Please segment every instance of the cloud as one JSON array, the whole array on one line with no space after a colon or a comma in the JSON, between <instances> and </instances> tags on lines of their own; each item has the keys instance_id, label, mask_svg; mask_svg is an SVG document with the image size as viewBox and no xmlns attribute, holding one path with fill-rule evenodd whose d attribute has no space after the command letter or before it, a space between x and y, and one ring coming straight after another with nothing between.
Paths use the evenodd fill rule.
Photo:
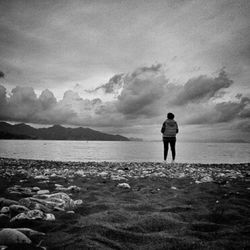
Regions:
<instances>
[{"instance_id":1,"label":"cloud","mask_svg":"<svg viewBox=\"0 0 250 250\"><path fill-rule=\"evenodd\" d=\"M230 121L234 119L245 118L250 118L249 113L249 109L250 99L246 97L242 97L240 100L240 102L234 102L228 101L230 102L224 102L216 104L215 109L220 115L217 121L218 122L225 122Z\"/></svg>"},{"instance_id":2,"label":"cloud","mask_svg":"<svg viewBox=\"0 0 250 250\"><path fill-rule=\"evenodd\" d=\"M218 77L213 78L206 76L200 76L196 78L191 79L187 82L173 101L174 104L179 105L184 105L190 102L197 103L201 102L205 100L209 100L210 98L215 97L216 94L223 89L230 87L233 83L233 81L229 79L225 71L221 70Z\"/></svg>"},{"instance_id":3,"label":"cloud","mask_svg":"<svg viewBox=\"0 0 250 250\"><path fill-rule=\"evenodd\" d=\"M247 130L250 118L250 98L240 93L236 95L234 100L225 100L224 95L224 90L230 87L233 83L222 69L216 77L206 76L200 76L191 79L182 85L177 85L169 82L161 65L153 65L149 67L141 67L136 69L130 73L117 75L110 79L109 83L115 85L109 89L111 93L116 87L116 83L120 89L118 96L110 101L105 101L99 98L87 99L82 98L78 92L70 90L65 91L62 99L58 101L50 90L46 89L38 97L32 87L17 87L13 89L8 97L4 86L0 86L0 119L4 120L45 124L59 124L83 126L98 127L121 128L135 126L159 124L164 120L167 112L174 112L179 123L191 125L206 125L227 123L238 124L235 128L239 130ZM100 88L110 88L103 84ZM110 95L109 90L105 94ZM122 78L122 85L119 84Z\"/></svg>"},{"instance_id":4,"label":"cloud","mask_svg":"<svg viewBox=\"0 0 250 250\"><path fill-rule=\"evenodd\" d=\"M0 72L0 78L4 78L5 76L5 75L1 70Z\"/></svg>"},{"instance_id":5,"label":"cloud","mask_svg":"<svg viewBox=\"0 0 250 250\"><path fill-rule=\"evenodd\" d=\"M57 101L53 93L47 89L43 91L40 96L39 99L44 110L48 109L56 105L57 103Z\"/></svg>"},{"instance_id":6,"label":"cloud","mask_svg":"<svg viewBox=\"0 0 250 250\"><path fill-rule=\"evenodd\" d=\"M127 74L124 80L124 86L115 104L117 108L118 112L123 114L129 118L134 118L143 116L148 117L152 117L159 114L158 101L162 99L165 93L165 86L168 81L162 73L161 69L161 65L153 65L150 67L142 67L137 69L133 72L131 74Z\"/></svg>"},{"instance_id":7,"label":"cloud","mask_svg":"<svg viewBox=\"0 0 250 250\"><path fill-rule=\"evenodd\" d=\"M240 122L241 121L250 119L250 98L242 96L240 99L233 101L225 101L218 103L209 102L197 105L193 104L188 105L185 107L186 115L184 119L184 123L189 124L212 124L230 122L236 121Z\"/></svg>"},{"instance_id":8,"label":"cloud","mask_svg":"<svg viewBox=\"0 0 250 250\"><path fill-rule=\"evenodd\" d=\"M248 119L249 120L244 120L237 122L234 128L244 132L246 132L250 133L250 120Z\"/></svg>"},{"instance_id":9,"label":"cloud","mask_svg":"<svg viewBox=\"0 0 250 250\"><path fill-rule=\"evenodd\" d=\"M67 123L70 119L75 116L75 112L68 108L61 108L57 102L52 92L48 90L44 90L38 99L32 87L19 87L13 88L9 97L7 97L5 87L0 86L0 100L1 104L0 113L0 119L3 120L24 122L43 123L41 124Z\"/></svg>"},{"instance_id":10,"label":"cloud","mask_svg":"<svg viewBox=\"0 0 250 250\"><path fill-rule=\"evenodd\" d=\"M93 90L84 90L89 93L94 93L99 91L100 90L104 90L102 91L106 94L110 94L114 93L117 94L119 90L123 87L123 78L124 74L118 74L114 76L108 81L108 82L98 87Z\"/></svg>"}]
</instances>

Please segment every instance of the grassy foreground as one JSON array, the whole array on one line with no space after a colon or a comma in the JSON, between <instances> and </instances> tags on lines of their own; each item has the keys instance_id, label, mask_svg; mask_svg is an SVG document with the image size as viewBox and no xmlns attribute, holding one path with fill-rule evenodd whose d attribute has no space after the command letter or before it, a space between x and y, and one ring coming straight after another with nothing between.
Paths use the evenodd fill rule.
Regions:
<instances>
[{"instance_id":1,"label":"grassy foreground","mask_svg":"<svg viewBox=\"0 0 250 250\"><path fill-rule=\"evenodd\" d=\"M250 249L250 227L250 163L245 164L183 164L168 165L147 162L143 163L79 162L63 162L8 159L0 158L0 196L9 199L18 201L22 198L35 195L26 191L33 187L51 193L63 192L69 194L74 201L79 199L84 202L76 207L73 212L61 211L51 211L55 216L55 221L25 220L14 223L6 220L0 227L4 228L27 227L45 233L43 239L37 246L33 245L32 249L74 249L233 249ZM22 249L19 245L17 249Z\"/></svg>"}]
</instances>

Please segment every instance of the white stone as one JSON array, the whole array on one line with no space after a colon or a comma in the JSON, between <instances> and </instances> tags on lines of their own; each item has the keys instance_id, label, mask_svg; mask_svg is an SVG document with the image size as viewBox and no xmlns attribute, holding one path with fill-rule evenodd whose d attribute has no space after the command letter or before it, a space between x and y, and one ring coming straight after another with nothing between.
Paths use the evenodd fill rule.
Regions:
<instances>
[{"instance_id":1,"label":"white stone","mask_svg":"<svg viewBox=\"0 0 250 250\"><path fill-rule=\"evenodd\" d=\"M199 181L204 182L212 182L213 180L210 176L206 176L204 177Z\"/></svg>"},{"instance_id":2,"label":"white stone","mask_svg":"<svg viewBox=\"0 0 250 250\"><path fill-rule=\"evenodd\" d=\"M70 214L75 214L75 212L71 210L72 211L68 211L65 213Z\"/></svg>"},{"instance_id":3,"label":"white stone","mask_svg":"<svg viewBox=\"0 0 250 250\"><path fill-rule=\"evenodd\" d=\"M43 175L38 175L33 178L35 179L42 180L46 180L49 178L47 176Z\"/></svg>"},{"instance_id":4,"label":"white stone","mask_svg":"<svg viewBox=\"0 0 250 250\"><path fill-rule=\"evenodd\" d=\"M50 221L55 221L55 218L54 214L49 213L47 214L46 215L45 220Z\"/></svg>"},{"instance_id":5,"label":"white stone","mask_svg":"<svg viewBox=\"0 0 250 250\"><path fill-rule=\"evenodd\" d=\"M38 195L49 194L51 192L48 190L38 190L37 193Z\"/></svg>"},{"instance_id":6,"label":"white stone","mask_svg":"<svg viewBox=\"0 0 250 250\"><path fill-rule=\"evenodd\" d=\"M128 189L130 189L131 188L129 184L127 183L119 183L117 186L121 188Z\"/></svg>"}]
</instances>

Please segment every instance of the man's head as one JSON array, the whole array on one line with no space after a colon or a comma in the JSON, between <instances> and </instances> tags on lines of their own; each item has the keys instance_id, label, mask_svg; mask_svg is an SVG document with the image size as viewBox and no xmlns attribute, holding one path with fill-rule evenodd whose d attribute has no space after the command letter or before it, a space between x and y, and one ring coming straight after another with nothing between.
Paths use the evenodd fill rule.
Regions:
<instances>
[{"instance_id":1,"label":"man's head","mask_svg":"<svg viewBox=\"0 0 250 250\"><path fill-rule=\"evenodd\" d=\"M174 116L175 117L173 113L168 113L167 116L167 118L172 120L173 118L174 120Z\"/></svg>"}]
</instances>

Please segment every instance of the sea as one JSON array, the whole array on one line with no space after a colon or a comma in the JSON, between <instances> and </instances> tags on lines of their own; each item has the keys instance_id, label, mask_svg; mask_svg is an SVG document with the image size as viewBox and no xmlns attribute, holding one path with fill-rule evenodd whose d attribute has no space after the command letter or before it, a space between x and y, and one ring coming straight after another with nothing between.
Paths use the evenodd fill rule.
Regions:
<instances>
[{"instance_id":1,"label":"sea","mask_svg":"<svg viewBox=\"0 0 250 250\"><path fill-rule=\"evenodd\" d=\"M94 161L103 161L122 162L126 161L131 162L159 162L163 161L163 143L160 141L149 142L151 141L66 141L28 140L0 140L0 157L8 158L25 159L51 160L60 161L81 161L85 162ZM250 143L201 143L177 142L176 147L176 163L183 163L243 163L250 162ZM168 157L169 163L171 160L171 152L170 151Z\"/></svg>"}]
</instances>

